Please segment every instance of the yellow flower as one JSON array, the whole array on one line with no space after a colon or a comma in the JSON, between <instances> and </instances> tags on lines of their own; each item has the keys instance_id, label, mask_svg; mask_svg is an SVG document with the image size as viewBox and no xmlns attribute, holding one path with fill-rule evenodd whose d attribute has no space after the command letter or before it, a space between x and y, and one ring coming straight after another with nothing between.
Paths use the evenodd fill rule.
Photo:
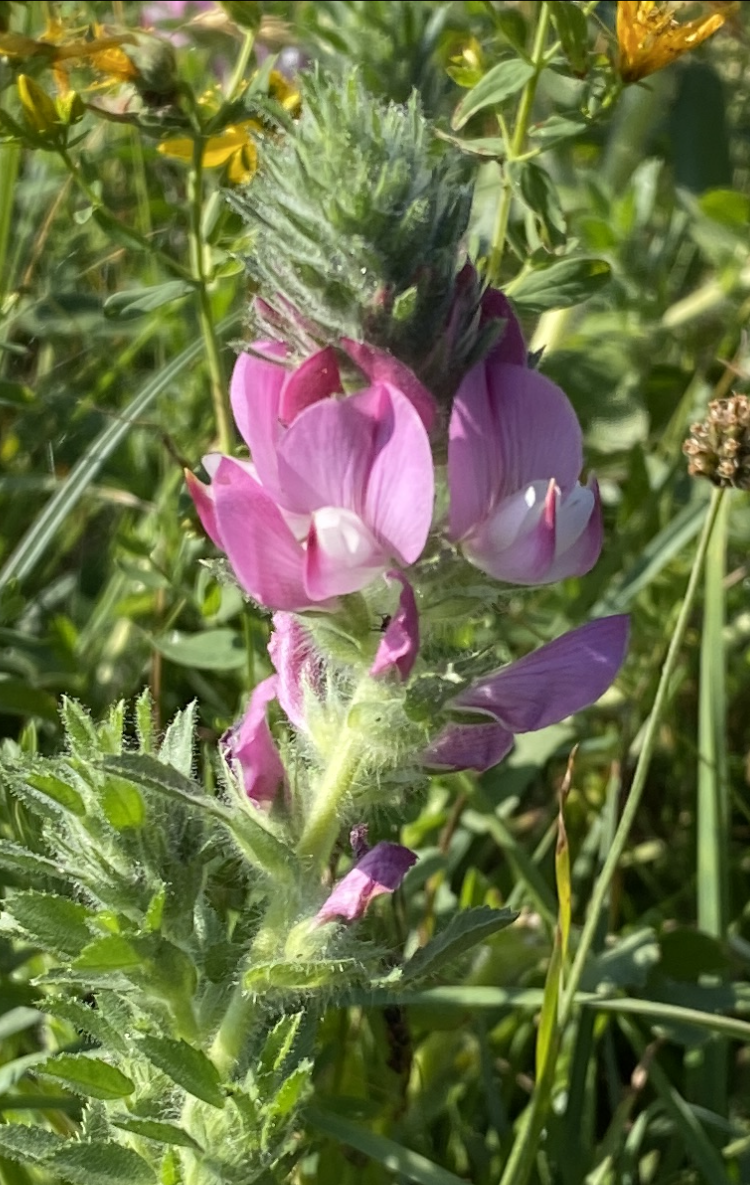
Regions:
<instances>
[{"instance_id":1,"label":"yellow flower","mask_svg":"<svg viewBox=\"0 0 750 1185\"><path fill-rule=\"evenodd\" d=\"M259 131L259 125L255 121L249 120L238 124L229 126L216 135L208 138L203 146L202 163L205 168L214 168L227 165L227 179L234 184L241 184L250 180L257 166L257 151L251 132ZM193 157L193 141L189 138L176 138L162 142L158 147L158 151L168 157L190 163Z\"/></svg>"},{"instance_id":2,"label":"yellow flower","mask_svg":"<svg viewBox=\"0 0 750 1185\"><path fill-rule=\"evenodd\" d=\"M617 11L618 69L624 83L636 82L667 65L683 54L695 48L720 28L739 6L736 0L719 5L715 3L709 6L716 11L681 23L674 18L675 5L653 0L618 0Z\"/></svg>"}]
</instances>

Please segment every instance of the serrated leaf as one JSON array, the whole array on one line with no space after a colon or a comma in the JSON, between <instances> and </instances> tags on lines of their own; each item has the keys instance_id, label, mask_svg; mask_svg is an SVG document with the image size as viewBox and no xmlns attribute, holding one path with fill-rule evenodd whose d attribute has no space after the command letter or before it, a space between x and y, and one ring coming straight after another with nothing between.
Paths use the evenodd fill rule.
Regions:
<instances>
[{"instance_id":1,"label":"serrated leaf","mask_svg":"<svg viewBox=\"0 0 750 1185\"><path fill-rule=\"evenodd\" d=\"M64 696L61 707L61 715L64 729L71 750L74 755L85 759L91 757L99 752L99 745L95 727L90 717L76 701Z\"/></svg>"},{"instance_id":2,"label":"serrated leaf","mask_svg":"<svg viewBox=\"0 0 750 1185\"><path fill-rule=\"evenodd\" d=\"M136 729L141 751L147 754L153 753L155 748L154 737L154 706L150 691L147 687L136 700L135 709Z\"/></svg>"},{"instance_id":3,"label":"serrated leaf","mask_svg":"<svg viewBox=\"0 0 750 1185\"><path fill-rule=\"evenodd\" d=\"M217 1108L223 1108L226 1100L221 1087L219 1073L208 1057L200 1050L181 1040L147 1035L138 1040L138 1047L153 1064L187 1092Z\"/></svg>"},{"instance_id":4,"label":"serrated leaf","mask_svg":"<svg viewBox=\"0 0 750 1185\"><path fill-rule=\"evenodd\" d=\"M184 1130L172 1124L160 1121L139 1119L124 1115L110 1115L109 1120L112 1125L120 1129L154 1141L161 1144L184 1147L193 1150L202 1151L201 1146Z\"/></svg>"},{"instance_id":5,"label":"serrated leaf","mask_svg":"<svg viewBox=\"0 0 750 1185\"><path fill-rule=\"evenodd\" d=\"M402 969L402 982L413 981L433 974L448 963L459 957L475 946L511 924L517 919L518 915L515 911L506 908L497 910L485 906L456 913L445 928L409 959Z\"/></svg>"},{"instance_id":6,"label":"serrated leaf","mask_svg":"<svg viewBox=\"0 0 750 1185\"><path fill-rule=\"evenodd\" d=\"M109 778L101 793L101 807L109 823L118 831L142 827L146 817L145 805L139 790L129 782L116 778Z\"/></svg>"},{"instance_id":7,"label":"serrated leaf","mask_svg":"<svg viewBox=\"0 0 750 1185\"><path fill-rule=\"evenodd\" d=\"M85 920L92 915L83 905L57 895L29 890L13 895L6 903L6 911L16 922L25 935L44 949L68 956L77 956L92 938Z\"/></svg>"},{"instance_id":8,"label":"serrated leaf","mask_svg":"<svg viewBox=\"0 0 750 1185\"><path fill-rule=\"evenodd\" d=\"M37 1126L8 1123L0 1125L0 1155L21 1163L34 1164L42 1164L48 1161L65 1142L64 1138L46 1129Z\"/></svg>"},{"instance_id":9,"label":"serrated leaf","mask_svg":"<svg viewBox=\"0 0 750 1185\"><path fill-rule=\"evenodd\" d=\"M156 1179L154 1172L144 1159L132 1150L113 1142L76 1142L69 1140L56 1152L51 1160L51 1166L62 1176L76 1185L155 1185Z\"/></svg>"},{"instance_id":10,"label":"serrated leaf","mask_svg":"<svg viewBox=\"0 0 750 1185\"><path fill-rule=\"evenodd\" d=\"M281 1069L284 1062L288 1055L299 1029L304 1013L299 1012L292 1015L282 1017L275 1025L267 1036L259 1061L258 1070L259 1075L271 1074Z\"/></svg>"},{"instance_id":11,"label":"serrated leaf","mask_svg":"<svg viewBox=\"0 0 750 1185\"><path fill-rule=\"evenodd\" d=\"M50 798L78 818L86 815L86 807L83 799L79 792L69 785L53 775L30 773L25 775L25 780L28 785L42 794Z\"/></svg>"},{"instance_id":12,"label":"serrated leaf","mask_svg":"<svg viewBox=\"0 0 750 1185\"><path fill-rule=\"evenodd\" d=\"M114 935L106 935L89 942L80 952L72 965L73 970L96 973L130 969L142 965L143 961L142 957L124 936Z\"/></svg>"},{"instance_id":13,"label":"serrated leaf","mask_svg":"<svg viewBox=\"0 0 750 1185\"><path fill-rule=\"evenodd\" d=\"M475 113L489 106L497 106L509 97L521 90L534 74L534 67L522 59L517 57L500 62L489 70L477 85L462 98L453 114L451 125L454 131L460 130Z\"/></svg>"},{"instance_id":14,"label":"serrated leaf","mask_svg":"<svg viewBox=\"0 0 750 1185\"><path fill-rule=\"evenodd\" d=\"M41 855L28 851L20 845L8 840L0 839L0 866L10 871L65 880L69 879L69 875L63 867L54 861Z\"/></svg>"},{"instance_id":15,"label":"serrated leaf","mask_svg":"<svg viewBox=\"0 0 750 1185\"><path fill-rule=\"evenodd\" d=\"M88 1006L68 996L51 997L47 996L42 1000L44 1012L67 1022L80 1032L92 1037L104 1047L122 1054L126 1053L128 1048L119 1031L107 1021L98 1008Z\"/></svg>"},{"instance_id":16,"label":"serrated leaf","mask_svg":"<svg viewBox=\"0 0 750 1185\"><path fill-rule=\"evenodd\" d=\"M195 729L196 702L194 700L187 708L178 712L170 723L165 733L158 755L161 762L172 766L187 777L191 777L193 766L193 752Z\"/></svg>"},{"instance_id":17,"label":"serrated leaf","mask_svg":"<svg viewBox=\"0 0 750 1185\"><path fill-rule=\"evenodd\" d=\"M172 280L158 285L128 290L113 294L105 300L103 307L105 316L124 320L140 317L178 299L192 294L196 290L193 284L180 280Z\"/></svg>"},{"instance_id":18,"label":"serrated leaf","mask_svg":"<svg viewBox=\"0 0 750 1185\"><path fill-rule=\"evenodd\" d=\"M519 276L505 288L517 308L524 313L538 313L551 309L570 307L587 299L609 282L611 274L611 267L605 260L589 257L580 257L560 260L548 266L535 269Z\"/></svg>"},{"instance_id":19,"label":"serrated leaf","mask_svg":"<svg viewBox=\"0 0 750 1185\"><path fill-rule=\"evenodd\" d=\"M300 1103L311 1083L313 1064L312 1060L306 1059L288 1074L268 1106L268 1113L274 1120L286 1116Z\"/></svg>"},{"instance_id":20,"label":"serrated leaf","mask_svg":"<svg viewBox=\"0 0 750 1185\"><path fill-rule=\"evenodd\" d=\"M63 1082L75 1093L99 1099L115 1099L125 1097L135 1091L135 1083L117 1068L98 1058L84 1054L61 1054L52 1058L37 1068L37 1072Z\"/></svg>"}]
</instances>

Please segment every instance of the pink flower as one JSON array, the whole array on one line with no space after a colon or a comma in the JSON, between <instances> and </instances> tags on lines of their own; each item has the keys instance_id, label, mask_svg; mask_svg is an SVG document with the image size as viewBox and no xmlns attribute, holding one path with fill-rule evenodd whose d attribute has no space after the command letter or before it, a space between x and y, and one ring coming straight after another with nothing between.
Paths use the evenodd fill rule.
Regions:
<instances>
[{"instance_id":1,"label":"pink flower","mask_svg":"<svg viewBox=\"0 0 750 1185\"><path fill-rule=\"evenodd\" d=\"M388 623L379 646L370 672L370 676L378 676L395 669L402 680L406 680L411 672L419 652L419 624L417 606L412 587L402 574L394 570L387 573L388 578L398 580L402 585L398 608Z\"/></svg>"},{"instance_id":2,"label":"pink flower","mask_svg":"<svg viewBox=\"0 0 750 1185\"><path fill-rule=\"evenodd\" d=\"M422 552L431 523L434 485L432 459L426 429L409 399L396 386L381 382L343 400L329 398L334 387L331 354L324 350L291 374L269 359L243 354L238 361L231 384L232 409L239 429L251 450L252 464L220 455L203 460L213 480L208 488L193 479L188 484L202 522L211 539L226 552L239 583L255 600L273 609L296 611L312 608L332 609L338 596L360 590L396 563L413 564ZM268 355L278 355L284 348L272 343L259 343Z\"/></svg>"},{"instance_id":3,"label":"pink flower","mask_svg":"<svg viewBox=\"0 0 750 1185\"><path fill-rule=\"evenodd\" d=\"M248 797L258 806L267 806L271 804L285 779L285 769L274 743L266 717L267 705L276 695L278 681L276 676L271 676L257 685L251 696L248 707L241 721L225 733L219 742L228 764L244 788Z\"/></svg>"},{"instance_id":4,"label":"pink flower","mask_svg":"<svg viewBox=\"0 0 750 1185\"><path fill-rule=\"evenodd\" d=\"M357 920L363 915L369 904L376 896L395 891L400 885L409 868L416 862L416 854L400 844L380 842L367 852L336 886L316 916L316 923L321 924L339 919L349 922Z\"/></svg>"},{"instance_id":5,"label":"pink flower","mask_svg":"<svg viewBox=\"0 0 750 1185\"><path fill-rule=\"evenodd\" d=\"M585 487L577 481L582 465L582 434L573 409L562 391L537 371L502 361L493 355L471 370L462 383L453 404L449 433L448 475L450 491L449 535L470 562L498 580L519 584L544 584L587 572L597 560L602 544L602 521L598 486L592 477Z\"/></svg>"},{"instance_id":6,"label":"pink flower","mask_svg":"<svg viewBox=\"0 0 750 1185\"><path fill-rule=\"evenodd\" d=\"M295 728L305 730L306 725L304 709L306 687L315 692L320 692L322 679L322 665L309 633L292 613L276 612L273 617L274 628L268 644L268 651L278 676L277 697L282 708Z\"/></svg>"},{"instance_id":7,"label":"pink flower","mask_svg":"<svg viewBox=\"0 0 750 1185\"><path fill-rule=\"evenodd\" d=\"M519 660L474 682L451 701L448 707L490 718L491 723L451 723L446 726L423 755L424 764L433 768L452 769L472 769L483 772L499 762L511 750L514 734L539 730L557 722L595 702L612 683L624 659L627 645L629 625L627 616L618 615L595 620L558 638Z\"/></svg>"}]
</instances>

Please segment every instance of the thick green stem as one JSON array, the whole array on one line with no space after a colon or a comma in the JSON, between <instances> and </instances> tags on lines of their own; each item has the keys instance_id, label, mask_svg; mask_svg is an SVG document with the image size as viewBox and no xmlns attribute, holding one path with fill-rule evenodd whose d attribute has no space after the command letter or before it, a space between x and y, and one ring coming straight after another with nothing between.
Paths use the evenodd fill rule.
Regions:
<instances>
[{"instance_id":1,"label":"thick green stem","mask_svg":"<svg viewBox=\"0 0 750 1185\"><path fill-rule=\"evenodd\" d=\"M198 316L206 352L218 447L220 451L227 453L231 451L233 438L227 395L226 382L219 343L214 322L206 276L201 224L203 204L203 139L196 134L194 140L192 164L188 180L188 198L190 210L190 259L192 276L197 286Z\"/></svg>"},{"instance_id":2,"label":"thick green stem","mask_svg":"<svg viewBox=\"0 0 750 1185\"><path fill-rule=\"evenodd\" d=\"M352 785L362 761L362 737L347 728L334 756L322 774L317 786L313 804L297 848L300 858L308 860L316 867L322 867L327 863L339 830L339 810Z\"/></svg>"},{"instance_id":3,"label":"thick green stem","mask_svg":"<svg viewBox=\"0 0 750 1185\"><path fill-rule=\"evenodd\" d=\"M499 284L501 266L512 201L512 189L507 166L520 155L525 141L539 79L546 62L545 47L550 21L549 3L545 0L540 7L531 56L534 72L524 87L518 109L513 136L508 148L506 166L503 171L502 187L497 209L488 268L488 280L490 284Z\"/></svg>"},{"instance_id":4,"label":"thick green stem","mask_svg":"<svg viewBox=\"0 0 750 1185\"><path fill-rule=\"evenodd\" d=\"M539 1137L547 1117L556 1062L563 1033L572 1015L576 996L587 959L596 937L601 915L606 904L610 887L640 805L665 708L686 630L693 608L709 543L722 501L722 491L715 489L702 531L685 595L664 663L654 703L645 732L632 785L611 847L595 886L560 1009L556 1036L545 1064L545 1073L538 1083L528 1109L520 1126L499 1185L525 1185L533 1168Z\"/></svg>"}]
</instances>

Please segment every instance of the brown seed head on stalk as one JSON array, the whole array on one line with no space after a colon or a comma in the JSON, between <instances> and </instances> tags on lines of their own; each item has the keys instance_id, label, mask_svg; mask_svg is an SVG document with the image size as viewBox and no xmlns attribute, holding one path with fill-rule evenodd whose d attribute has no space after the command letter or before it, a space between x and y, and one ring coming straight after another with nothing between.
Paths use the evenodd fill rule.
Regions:
<instances>
[{"instance_id":1,"label":"brown seed head on stalk","mask_svg":"<svg viewBox=\"0 0 750 1185\"><path fill-rule=\"evenodd\" d=\"M709 404L706 419L691 425L690 435L683 445L683 451L689 458L689 475L705 477L718 487L750 490L750 397L733 393L730 397L714 400Z\"/></svg>"}]
</instances>

